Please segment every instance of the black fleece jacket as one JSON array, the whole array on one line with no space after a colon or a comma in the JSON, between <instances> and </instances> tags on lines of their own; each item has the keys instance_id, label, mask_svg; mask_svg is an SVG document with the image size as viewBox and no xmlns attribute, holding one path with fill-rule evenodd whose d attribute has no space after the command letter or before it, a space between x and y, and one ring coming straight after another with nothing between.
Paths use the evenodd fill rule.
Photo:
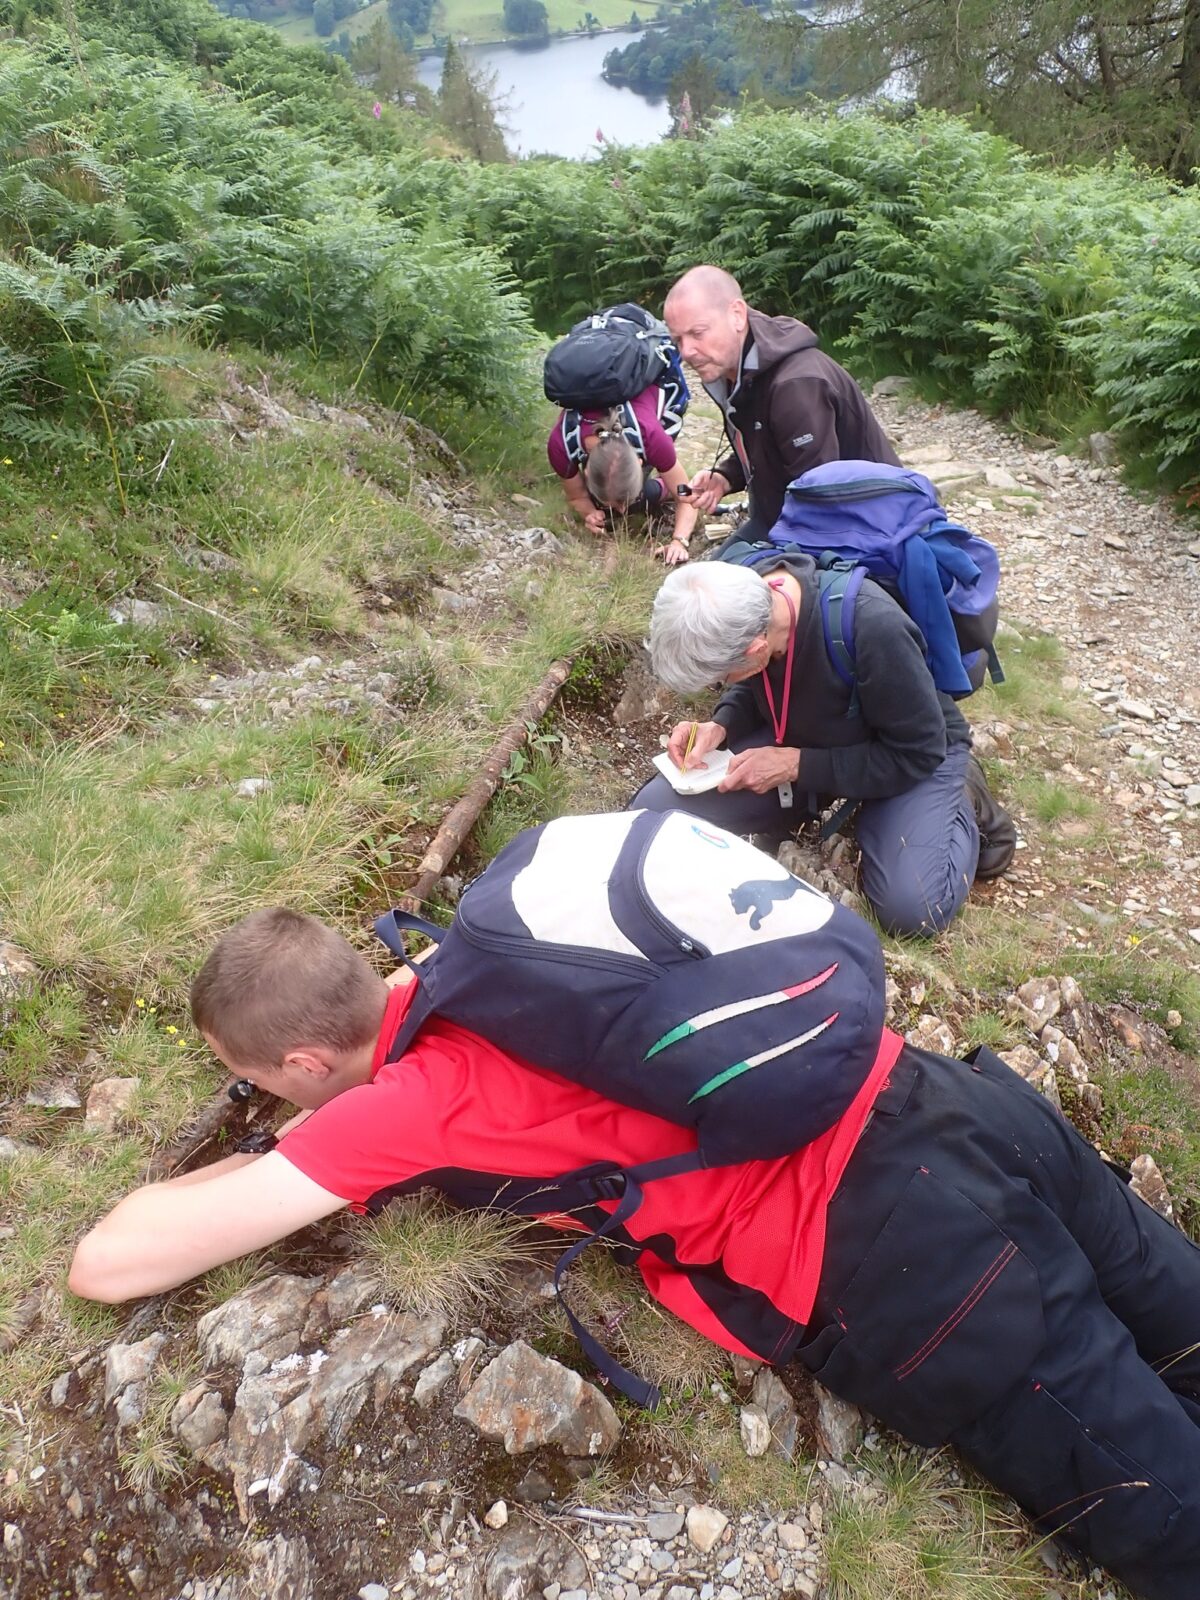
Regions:
<instances>
[{"instance_id":1,"label":"black fleece jacket","mask_svg":"<svg viewBox=\"0 0 1200 1600\"><path fill-rule=\"evenodd\" d=\"M819 349L817 337L805 324L789 317L769 318L752 309L738 377L731 387L724 379L704 386L722 410L733 451L716 466L734 490L749 489L754 536L764 536L780 515L787 485L800 474L824 462L841 459L860 459L896 465L901 464L856 382L846 370Z\"/></svg>"},{"instance_id":2,"label":"black fleece jacket","mask_svg":"<svg viewBox=\"0 0 1200 1600\"><path fill-rule=\"evenodd\" d=\"M788 570L803 589L796 630L789 711L782 744L801 750L797 790L823 798L876 799L903 793L936 769L951 744L970 742L970 728L953 700L937 691L925 661L921 633L902 607L874 582L865 580L853 606L859 712L849 716L851 692L835 672L825 643L815 562L808 555L782 557L776 568L757 569L763 577L773 570ZM772 724L761 675L726 689L711 717L727 730L727 744ZM782 711L786 656L779 656L768 667L776 709Z\"/></svg>"}]
</instances>

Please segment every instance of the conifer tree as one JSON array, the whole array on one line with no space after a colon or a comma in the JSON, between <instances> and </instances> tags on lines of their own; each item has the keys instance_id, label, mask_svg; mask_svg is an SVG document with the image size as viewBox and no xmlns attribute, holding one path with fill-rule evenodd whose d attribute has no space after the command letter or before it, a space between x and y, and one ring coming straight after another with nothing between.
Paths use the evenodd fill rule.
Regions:
<instances>
[{"instance_id":1,"label":"conifer tree","mask_svg":"<svg viewBox=\"0 0 1200 1600\"><path fill-rule=\"evenodd\" d=\"M495 90L495 75L469 66L452 38L447 44L439 95L439 109L442 122L468 153L483 162L500 162L508 158L498 112Z\"/></svg>"}]
</instances>

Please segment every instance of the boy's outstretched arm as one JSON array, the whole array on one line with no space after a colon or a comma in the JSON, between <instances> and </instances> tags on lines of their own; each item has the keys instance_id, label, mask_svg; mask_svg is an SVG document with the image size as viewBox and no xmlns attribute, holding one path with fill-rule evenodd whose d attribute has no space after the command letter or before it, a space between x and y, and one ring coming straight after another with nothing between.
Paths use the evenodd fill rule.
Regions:
<instances>
[{"instance_id":1,"label":"boy's outstretched arm","mask_svg":"<svg viewBox=\"0 0 1200 1600\"><path fill-rule=\"evenodd\" d=\"M187 1180L146 1185L132 1192L78 1242L68 1279L70 1290L85 1298L114 1303L172 1288L213 1267L270 1244L342 1208L346 1201L312 1181L281 1155L273 1153L245 1158L244 1164L219 1163L220 1170L209 1175L189 1174Z\"/></svg>"}]
</instances>

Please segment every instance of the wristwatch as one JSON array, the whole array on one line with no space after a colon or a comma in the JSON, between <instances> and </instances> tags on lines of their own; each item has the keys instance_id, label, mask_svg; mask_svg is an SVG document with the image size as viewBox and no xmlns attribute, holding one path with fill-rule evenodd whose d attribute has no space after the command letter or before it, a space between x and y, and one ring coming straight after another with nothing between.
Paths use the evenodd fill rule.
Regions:
<instances>
[{"instance_id":1,"label":"wristwatch","mask_svg":"<svg viewBox=\"0 0 1200 1600\"><path fill-rule=\"evenodd\" d=\"M278 1141L274 1132L265 1128L259 1128L251 1131L235 1142L232 1148L234 1153L260 1154L268 1153L276 1148Z\"/></svg>"}]
</instances>

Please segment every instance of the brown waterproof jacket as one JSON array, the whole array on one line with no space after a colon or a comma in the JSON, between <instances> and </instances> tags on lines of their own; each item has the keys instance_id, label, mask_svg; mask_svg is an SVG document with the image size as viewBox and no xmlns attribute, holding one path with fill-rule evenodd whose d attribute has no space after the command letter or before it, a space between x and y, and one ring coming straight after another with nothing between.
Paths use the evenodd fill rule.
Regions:
<instances>
[{"instance_id":1,"label":"brown waterproof jacket","mask_svg":"<svg viewBox=\"0 0 1200 1600\"><path fill-rule=\"evenodd\" d=\"M856 382L844 368L820 350L816 335L804 323L789 317L767 317L752 309L738 377L731 386L724 378L704 386L722 410L732 451L716 465L734 490L748 489L754 536L764 536L780 515L788 483L810 468L835 459L860 459L897 465L901 464Z\"/></svg>"}]
</instances>

